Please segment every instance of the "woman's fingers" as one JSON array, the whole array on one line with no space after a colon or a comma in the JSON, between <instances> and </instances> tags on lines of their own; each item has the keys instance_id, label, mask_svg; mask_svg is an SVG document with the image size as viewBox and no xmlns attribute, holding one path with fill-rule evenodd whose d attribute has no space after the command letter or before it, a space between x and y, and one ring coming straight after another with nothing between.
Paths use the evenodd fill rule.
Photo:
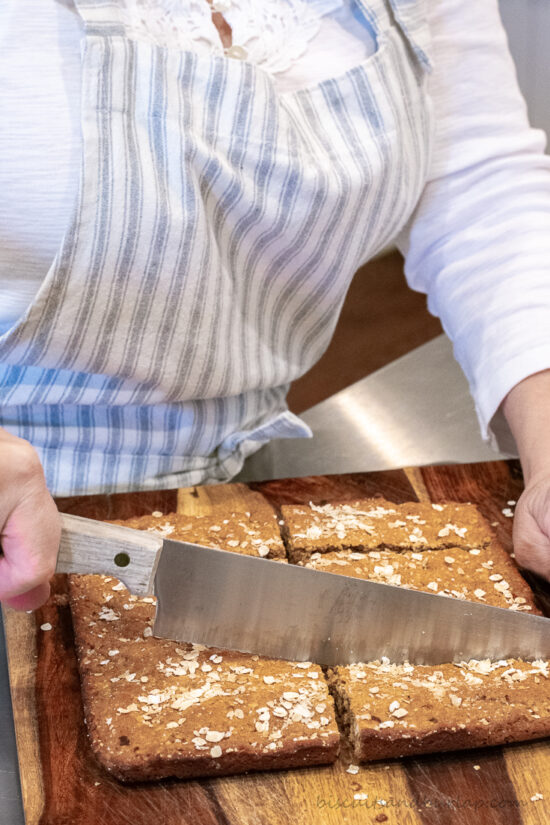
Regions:
<instances>
[{"instance_id":1,"label":"woman's fingers","mask_svg":"<svg viewBox=\"0 0 550 825\"><path fill-rule=\"evenodd\" d=\"M518 564L550 580L550 477L540 479L535 483L529 484L517 503L514 519L513 535L515 556Z\"/></svg>"},{"instance_id":2,"label":"woman's fingers","mask_svg":"<svg viewBox=\"0 0 550 825\"><path fill-rule=\"evenodd\" d=\"M4 556L0 559L0 600L10 599L34 589L48 582L54 573L60 535L59 515L54 503L44 486L37 485L27 490L24 498L18 502L8 515L3 528L1 542Z\"/></svg>"},{"instance_id":3,"label":"woman's fingers","mask_svg":"<svg viewBox=\"0 0 550 825\"><path fill-rule=\"evenodd\" d=\"M28 443L0 430L0 541L3 553L0 559L0 601L18 609L33 609L45 602L49 593L49 580L54 573L60 535L60 521L58 511L47 489L42 468L36 452Z\"/></svg>"}]
</instances>

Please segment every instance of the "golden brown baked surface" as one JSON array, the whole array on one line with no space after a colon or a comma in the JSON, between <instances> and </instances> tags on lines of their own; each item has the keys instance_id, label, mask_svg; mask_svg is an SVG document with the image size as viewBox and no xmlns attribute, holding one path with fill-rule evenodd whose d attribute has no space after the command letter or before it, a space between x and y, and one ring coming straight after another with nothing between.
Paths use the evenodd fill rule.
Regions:
<instances>
[{"instance_id":1,"label":"golden brown baked surface","mask_svg":"<svg viewBox=\"0 0 550 825\"><path fill-rule=\"evenodd\" d=\"M98 577L71 577L70 590L86 717L93 748L100 762L119 779L134 780L228 774L251 770L311 765L334 761L340 744L332 696L357 762L418 753L465 748L541 737L550 733L550 684L547 662L474 662L433 666L396 665L383 661L329 669L326 682L320 667L309 663L296 664L155 639L151 635L154 601L133 598L117 580ZM477 509L471 505L392 504L380 498L341 505L282 507L285 537L292 561L309 567L539 614L530 588ZM277 520L271 507L259 497L247 511L200 516L152 514L123 522L139 529L152 529L172 537L286 561Z\"/></svg>"},{"instance_id":2,"label":"golden brown baked surface","mask_svg":"<svg viewBox=\"0 0 550 825\"><path fill-rule=\"evenodd\" d=\"M481 548L492 540L492 530L474 505L449 503L437 504L412 502L401 504L394 504L381 498L356 501L344 504L308 505L283 505L281 511L285 524L284 529L291 561L301 562L314 552L322 553L347 549L355 550L402 549L418 550L454 547Z\"/></svg>"},{"instance_id":3,"label":"golden brown baked surface","mask_svg":"<svg viewBox=\"0 0 550 825\"><path fill-rule=\"evenodd\" d=\"M169 776L184 777L230 774L251 770L285 768L331 762L337 757L340 739L334 715L334 705L320 667L310 663L293 663L153 638L154 599L136 599L117 580L98 576L71 576L70 597L87 726L93 750L103 766L122 781L150 780ZM241 543L229 548L235 552L262 552L265 547L278 558L283 544L275 539L272 524L251 523L241 514L226 525L223 520L174 515L145 517L128 520L125 525L143 529L158 529L173 536L217 546L221 534Z\"/></svg>"},{"instance_id":4,"label":"golden brown baked surface","mask_svg":"<svg viewBox=\"0 0 550 825\"><path fill-rule=\"evenodd\" d=\"M150 516L135 517L118 523L135 529L154 530L176 540L187 541L234 551L246 555L266 557L272 559L286 559L286 554L275 512L265 499L258 494L250 493L246 511L229 509L218 515L209 516L201 515L189 515L174 513L167 516L160 513L154 513Z\"/></svg>"},{"instance_id":5,"label":"golden brown baked surface","mask_svg":"<svg viewBox=\"0 0 550 825\"><path fill-rule=\"evenodd\" d=\"M542 737L550 732L550 688L548 662L489 661L429 666L395 665L386 660L329 669L329 684L337 705L337 711L357 761L364 761L437 751L460 749ZM493 539L490 544L470 551L462 547L433 550L395 552L391 550L362 552L346 551L312 555L305 566L329 571L482 602L496 606L539 613L531 590L504 549Z\"/></svg>"},{"instance_id":6,"label":"golden brown baked surface","mask_svg":"<svg viewBox=\"0 0 550 825\"><path fill-rule=\"evenodd\" d=\"M436 666L395 665L388 662L373 662L332 669L329 674L331 688L337 698L337 706L347 728L356 761L365 761L438 751L454 750L540 738L550 734L550 675L547 660L529 663L516 660L493 662L488 660Z\"/></svg>"},{"instance_id":7,"label":"golden brown baked surface","mask_svg":"<svg viewBox=\"0 0 550 825\"><path fill-rule=\"evenodd\" d=\"M515 565L500 545L493 541L490 545L470 550L460 547L453 547L435 551L410 551L379 550L363 552L351 551L313 553L303 565L315 569L450 596L455 598L523 611L539 613L535 605L532 592Z\"/></svg>"}]
</instances>

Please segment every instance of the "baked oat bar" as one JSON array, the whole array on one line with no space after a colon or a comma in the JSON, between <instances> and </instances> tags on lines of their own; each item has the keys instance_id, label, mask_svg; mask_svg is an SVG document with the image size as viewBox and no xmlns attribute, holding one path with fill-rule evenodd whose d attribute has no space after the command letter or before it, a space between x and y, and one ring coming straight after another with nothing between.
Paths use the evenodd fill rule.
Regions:
<instances>
[{"instance_id":1,"label":"baked oat bar","mask_svg":"<svg viewBox=\"0 0 550 825\"><path fill-rule=\"evenodd\" d=\"M517 660L479 661L431 666L396 665L385 660L336 668L329 670L329 683L337 703L337 708L350 740L355 760L361 762L433 752L471 748L541 738L550 734L550 663L546 661L525 662Z\"/></svg>"},{"instance_id":2,"label":"baked oat bar","mask_svg":"<svg viewBox=\"0 0 550 825\"><path fill-rule=\"evenodd\" d=\"M396 552L392 550L375 550L364 552L350 551L314 553L302 565L310 568L438 594L515 610L539 613L534 601L532 591L507 553L496 541L481 548L451 547L439 552L407 550Z\"/></svg>"},{"instance_id":3,"label":"baked oat bar","mask_svg":"<svg viewBox=\"0 0 550 825\"><path fill-rule=\"evenodd\" d=\"M164 777L194 777L330 763L337 758L340 738L334 715L334 705L320 667L311 663L294 663L153 638L152 633L155 606L153 598L136 598L118 580L97 576L70 576L70 598L86 721L92 748L99 762L121 781L155 780ZM285 564L270 526L253 528L242 513L227 523L217 517L155 516L128 520L125 525L146 529L159 529L167 535L219 546L220 533L233 552L272 554ZM191 523L200 526L194 532L188 527Z\"/></svg>"},{"instance_id":4,"label":"baked oat bar","mask_svg":"<svg viewBox=\"0 0 550 825\"><path fill-rule=\"evenodd\" d=\"M275 511L261 495L251 493L248 498L246 510L237 510L225 509L218 514L208 515L192 515L173 513L165 515L157 511L151 515L136 517L115 523L136 529L152 530L172 539L191 542L233 551L241 554L264 557L272 559L286 559L285 547L282 541Z\"/></svg>"},{"instance_id":5,"label":"baked oat bar","mask_svg":"<svg viewBox=\"0 0 550 825\"><path fill-rule=\"evenodd\" d=\"M339 716L357 762L437 751L460 749L543 737L550 732L550 682L547 662L487 661L429 666L397 665L385 660L328 669L328 678ZM360 553L351 551L313 555L305 566L338 573L490 604L496 606L539 613L531 591L504 549L495 540L489 545L469 551L460 546L441 551L373 551Z\"/></svg>"},{"instance_id":6,"label":"baked oat bar","mask_svg":"<svg viewBox=\"0 0 550 825\"><path fill-rule=\"evenodd\" d=\"M318 505L283 505L281 511L285 523L284 530L291 561L298 562L308 558L314 551L322 553L347 549L359 551L382 549L405 550L445 549L456 546L467 548L482 548L492 540L493 534L490 527L474 505L453 503L437 504L414 502L396 504L381 498L374 498L345 503Z\"/></svg>"}]
</instances>

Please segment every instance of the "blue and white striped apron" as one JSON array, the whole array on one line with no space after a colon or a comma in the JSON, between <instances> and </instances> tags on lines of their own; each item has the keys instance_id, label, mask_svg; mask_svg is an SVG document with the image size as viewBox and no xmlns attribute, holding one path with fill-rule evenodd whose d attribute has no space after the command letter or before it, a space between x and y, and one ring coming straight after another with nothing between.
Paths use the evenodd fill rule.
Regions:
<instances>
[{"instance_id":1,"label":"blue and white striped apron","mask_svg":"<svg viewBox=\"0 0 550 825\"><path fill-rule=\"evenodd\" d=\"M422 0L360 0L357 5L377 35L377 52L344 75L295 92L279 94L270 76L248 62L156 46L129 38L116 0L77 0L86 29L83 57L82 119L83 155L78 202L60 249L31 307L0 340L0 426L32 442L42 459L50 491L60 495L171 487L228 480L239 471L245 458L271 438L307 436L310 430L286 408L285 398L290 382L308 370L328 346L350 281L357 268L393 238L411 214L426 180L433 129L425 76L430 67L428 35Z\"/></svg>"}]
</instances>

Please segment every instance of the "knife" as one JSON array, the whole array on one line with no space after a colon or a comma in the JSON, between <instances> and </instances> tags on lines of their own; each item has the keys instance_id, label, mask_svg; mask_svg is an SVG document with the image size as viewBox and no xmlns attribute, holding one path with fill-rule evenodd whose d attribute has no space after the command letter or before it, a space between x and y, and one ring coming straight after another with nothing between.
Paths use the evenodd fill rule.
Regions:
<instances>
[{"instance_id":1,"label":"knife","mask_svg":"<svg viewBox=\"0 0 550 825\"><path fill-rule=\"evenodd\" d=\"M92 573L118 577L135 596L156 596L157 606L153 632L155 636L295 661L311 661L330 666L371 661L386 657L392 662L432 665L476 659L550 659L550 619L515 611L331 573L166 538L157 533L136 530L61 513L62 534L56 572L85 574Z\"/></svg>"}]
</instances>

